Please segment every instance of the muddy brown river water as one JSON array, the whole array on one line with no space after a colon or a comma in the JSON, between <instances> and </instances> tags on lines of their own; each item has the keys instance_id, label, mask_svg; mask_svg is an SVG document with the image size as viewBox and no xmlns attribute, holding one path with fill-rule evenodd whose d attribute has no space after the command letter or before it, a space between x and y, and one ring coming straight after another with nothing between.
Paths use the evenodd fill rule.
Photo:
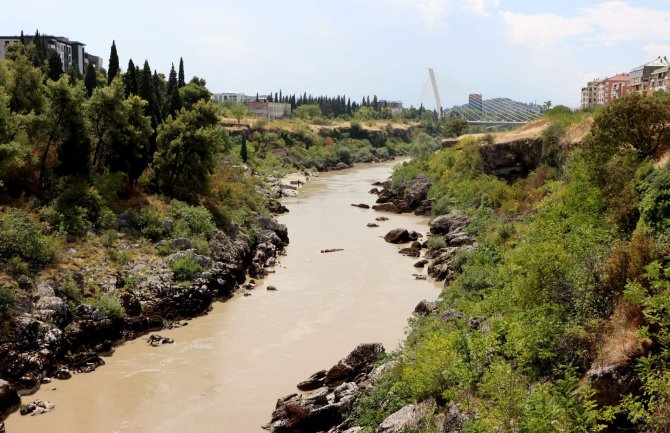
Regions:
<instances>
[{"instance_id":1,"label":"muddy brown river water","mask_svg":"<svg viewBox=\"0 0 670 433\"><path fill-rule=\"evenodd\" d=\"M23 397L24 403L38 397L56 404L55 412L33 417L12 416L6 421L7 433L164 433L168 432L229 433L258 433L269 419L277 398L296 391L295 385L317 371L331 366L362 342L382 342L388 351L397 347L414 306L422 299L434 300L440 292L436 282L414 280L413 259L398 254L398 246L387 244L381 237L390 229L401 227L427 233L427 219L410 215L387 214L389 221L379 222L380 228L365 227L381 213L350 206L352 202L373 204L376 197L367 193L373 181L386 179L392 171L392 162L319 175L302 188L299 197L282 200L291 211L278 219L288 226L291 243L276 269L246 298L239 293L227 302L217 303L208 315L190 321L188 326L159 333L175 340L174 344L153 348L142 339L125 343L94 373L77 375L67 381L55 381L42 387L36 395ZM339 252L321 254L320 249L343 248ZM276 285L278 292L266 291L266 285Z\"/></svg>"}]
</instances>

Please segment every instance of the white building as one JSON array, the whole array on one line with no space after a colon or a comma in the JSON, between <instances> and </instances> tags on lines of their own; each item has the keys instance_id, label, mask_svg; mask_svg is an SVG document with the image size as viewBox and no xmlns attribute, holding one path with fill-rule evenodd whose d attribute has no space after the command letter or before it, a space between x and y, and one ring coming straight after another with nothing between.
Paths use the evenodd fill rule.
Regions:
<instances>
[{"instance_id":1,"label":"white building","mask_svg":"<svg viewBox=\"0 0 670 433\"><path fill-rule=\"evenodd\" d=\"M242 103L246 101L246 95L242 93L216 93L212 95L212 100L216 102L225 102L229 101L235 103Z\"/></svg>"}]
</instances>

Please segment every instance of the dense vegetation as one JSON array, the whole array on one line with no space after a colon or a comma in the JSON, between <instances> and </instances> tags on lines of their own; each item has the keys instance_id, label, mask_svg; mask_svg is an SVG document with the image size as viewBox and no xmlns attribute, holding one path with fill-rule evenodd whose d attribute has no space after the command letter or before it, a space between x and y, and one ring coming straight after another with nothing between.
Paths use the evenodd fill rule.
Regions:
<instances>
[{"instance_id":1,"label":"dense vegetation","mask_svg":"<svg viewBox=\"0 0 670 433\"><path fill-rule=\"evenodd\" d=\"M294 120L290 128L272 126L259 118L253 127L230 132L221 123L222 107L213 103L205 81L197 76L186 82L183 59L165 75L151 69L148 61L137 67L131 58L126 69L122 70L116 43L112 43L107 71L88 65L83 78L74 67L67 75L58 55L47 49L46 42L37 32L31 42L8 45L6 60L0 61L0 320L11 319L21 284L48 280L56 286L56 293L73 307L82 302L91 303L112 317L121 317L117 297L138 284L140 276L133 274L135 265L161 267L161 257L176 253L186 245L198 255L211 256L210 242L216 229L246 234L253 243L258 215L269 214L267 175L279 176L294 170L323 170L346 164L384 159L407 153L411 147L411 134L407 127L397 131L389 125L374 129L354 122L345 129L313 130L309 120ZM203 270L191 254L170 262L168 270L176 281L189 282ZM116 286L103 283L112 274L123 276Z\"/></svg>"},{"instance_id":2,"label":"dense vegetation","mask_svg":"<svg viewBox=\"0 0 670 433\"><path fill-rule=\"evenodd\" d=\"M457 147L442 150L398 167L392 179L397 186L423 172L434 181L430 194L436 201L435 216L457 209L472 218L468 229L479 237L473 253L461 252L453 261L461 274L446 286L438 303L438 314L413 319L405 346L395 355L396 365L358 403L354 413L359 423L372 431L384 418L406 404L435 398L439 413L454 405L475 416L466 423L463 432L506 432L669 431L670 395L670 273L668 249L670 166L657 160L669 146L670 104L666 98L633 95L620 100L596 114L591 132L580 146L568 147L563 140L566 129L590 115L558 107L545 114L551 122L544 135L545 145L555 147L529 176L508 183L485 173L477 139L464 138ZM438 431L428 419L422 431Z\"/></svg>"}]
</instances>

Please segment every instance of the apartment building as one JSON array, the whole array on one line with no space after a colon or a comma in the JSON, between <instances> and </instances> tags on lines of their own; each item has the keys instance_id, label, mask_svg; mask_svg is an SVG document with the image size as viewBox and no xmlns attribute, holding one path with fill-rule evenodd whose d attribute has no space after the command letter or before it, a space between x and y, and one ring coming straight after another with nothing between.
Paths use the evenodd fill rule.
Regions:
<instances>
[{"instance_id":1,"label":"apartment building","mask_svg":"<svg viewBox=\"0 0 670 433\"><path fill-rule=\"evenodd\" d=\"M48 50L54 51L60 56L65 73L69 72L72 68L76 68L83 76L89 63L93 64L98 68L102 68L103 64L102 58L85 52L85 44L77 41L71 41L68 37L45 35L40 35ZM21 36L0 36L0 60L6 57L7 48L12 44L21 42ZM27 44L32 43L33 36L24 35L24 40Z\"/></svg>"},{"instance_id":2,"label":"apartment building","mask_svg":"<svg viewBox=\"0 0 670 433\"><path fill-rule=\"evenodd\" d=\"M246 104L250 113L256 115L265 117L269 119L276 119L290 116L291 112L291 104L285 103L262 101L251 101Z\"/></svg>"},{"instance_id":3,"label":"apartment building","mask_svg":"<svg viewBox=\"0 0 670 433\"><path fill-rule=\"evenodd\" d=\"M399 101L379 100L379 106L382 110L384 109L388 109L392 116L397 116L401 114L403 109L403 103Z\"/></svg>"},{"instance_id":4,"label":"apartment building","mask_svg":"<svg viewBox=\"0 0 670 433\"><path fill-rule=\"evenodd\" d=\"M216 93L212 95L212 100L216 102L225 102L229 101L233 103L243 103L246 99L246 95L243 93Z\"/></svg>"},{"instance_id":5,"label":"apartment building","mask_svg":"<svg viewBox=\"0 0 670 433\"><path fill-rule=\"evenodd\" d=\"M585 109L599 105L606 105L619 98L620 98L631 92L630 82L631 80L629 74L622 73L611 77L603 79L595 79L587 83L587 85L581 89L581 97L580 108Z\"/></svg>"},{"instance_id":6,"label":"apartment building","mask_svg":"<svg viewBox=\"0 0 670 433\"><path fill-rule=\"evenodd\" d=\"M659 70L670 68L670 63L666 57L659 57L658 58L634 69L630 73L630 86L632 92L643 93L649 93L653 92L655 87L658 87L656 82L652 82L652 75L658 75Z\"/></svg>"}]
</instances>

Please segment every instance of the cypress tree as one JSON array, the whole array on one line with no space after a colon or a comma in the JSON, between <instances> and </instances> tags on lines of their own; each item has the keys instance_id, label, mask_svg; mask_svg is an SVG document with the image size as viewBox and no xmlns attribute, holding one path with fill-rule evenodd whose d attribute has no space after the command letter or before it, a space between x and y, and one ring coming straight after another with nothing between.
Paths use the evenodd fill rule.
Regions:
<instances>
[{"instance_id":1,"label":"cypress tree","mask_svg":"<svg viewBox=\"0 0 670 433\"><path fill-rule=\"evenodd\" d=\"M47 77L54 81L58 81L63 74L63 63L61 58L59 54L54 50L50 50L48 56L48 62Z\"/></svg>"},{"instance_id":2,"label":"cypress tree","mask_svg":"<svg viewBox=\"0 0 670 433\"><path fill-rule=\"evenodd\" d=\"M36 47L36 51L35 66L42 67L47 58L46 46L38 30L37 29L35 35L33 38L33 43Z\"/></svg>"},{"instance_id":3,"label":"cypress tree","mask_svg":"<svg viewBox=\"0 0 670 433\"><path fill-rule=\"evenodd\" d=\"M185 80L184 67L183 58L180 57L179 69L178 76L178 88L181 88L185 86Z\"/></svg>"},{"instance_id":4,"label":"cypress tree","mask_svg":"<svg viewBox=\"0 0 670 433\"><path fill-rule=\"evenodd\" d=\"M89 97L92 95L93 91L97 86L96 70L94 65L89 63L86 72L85 77L85 81L84 83Z\"/></svg>"},{"instance_id":5,"label":"cypress tree","mask_svg":"<svg viewBox=\"0 0 670 433\"><path fill-rule=\"evenodd\" d=\"M147 60L145 60L144 66L140 73L138 83L138 96L148 102L144 109L144 114L150 118L152 127L154 132L149 139L150 148L149 149L148 155L146 155L147 160L150 160L156 148L156 136L155 131L159 123L159 114L160 110L157 104L157 97L152 72Z\"/></svg>"},{"instance_id":6,"label":"cypress tree","mask_svg":"<svg viewBox=\"0 0 670 433\"><path fill-rule=\"evenodd\" d=\"M176 116L176 113L180 110L182 105L180 96L179 91L177 74L174 67L174 64L172 64L168 79L166 90L166 115L171 115Z\"/></svg>"},{"instance_id":7,"label":"cypress tree","mask_svg":"<svg viewBox=\"0 0 670 433\"><path fill-rule=\"evenodd\" d=\"M373 108L375 111L379 111L379 107L378 100L376 95L374 95L372 103Z\"/></svg>"},{"instance_id":8,"label":"cypress tree","mask_svg":"<svg viewBox=\"0 0 670 433\"><path fill-rule=\"evenodd\" d=\"M138 95L138 86L137 73L136 68L132 59L129 60L127 71L123 76L124 87L125 86L126 97L131 94Z\"/></svg>"},{"instance_id":9,"label":"cypress tree","mask_svg":"<svg viewBox=\"0 0 670 433\"><path fill-rule=\"evenodd\" d=\"M246 138L243 134L242 136L242 141L241 145L240 156L243 162L247 164L248 156L248 152Z\"/></svg>"},{"instance_id":10,"label":"cypress tree","mask_svg":"<svg viewBox=\"0 0 670 433\"><path fill-rule=\"evenodd\" d=\"M21 30L20 41L20 42L22 45L26 45L26 43L24 35L23 30Z\"/></svg>"},{"instance_id":11,"label":"cypress tree","mask_svg":"<svg viewBox=\"0 0 670 433\"><path fill-rule=\"evenodd\" d=\"M108 84L111 84L112 80L119 74L119 61L115 41L113 41L111 48L109 61L108 74Z\"/></svg>"}]
</instances>

